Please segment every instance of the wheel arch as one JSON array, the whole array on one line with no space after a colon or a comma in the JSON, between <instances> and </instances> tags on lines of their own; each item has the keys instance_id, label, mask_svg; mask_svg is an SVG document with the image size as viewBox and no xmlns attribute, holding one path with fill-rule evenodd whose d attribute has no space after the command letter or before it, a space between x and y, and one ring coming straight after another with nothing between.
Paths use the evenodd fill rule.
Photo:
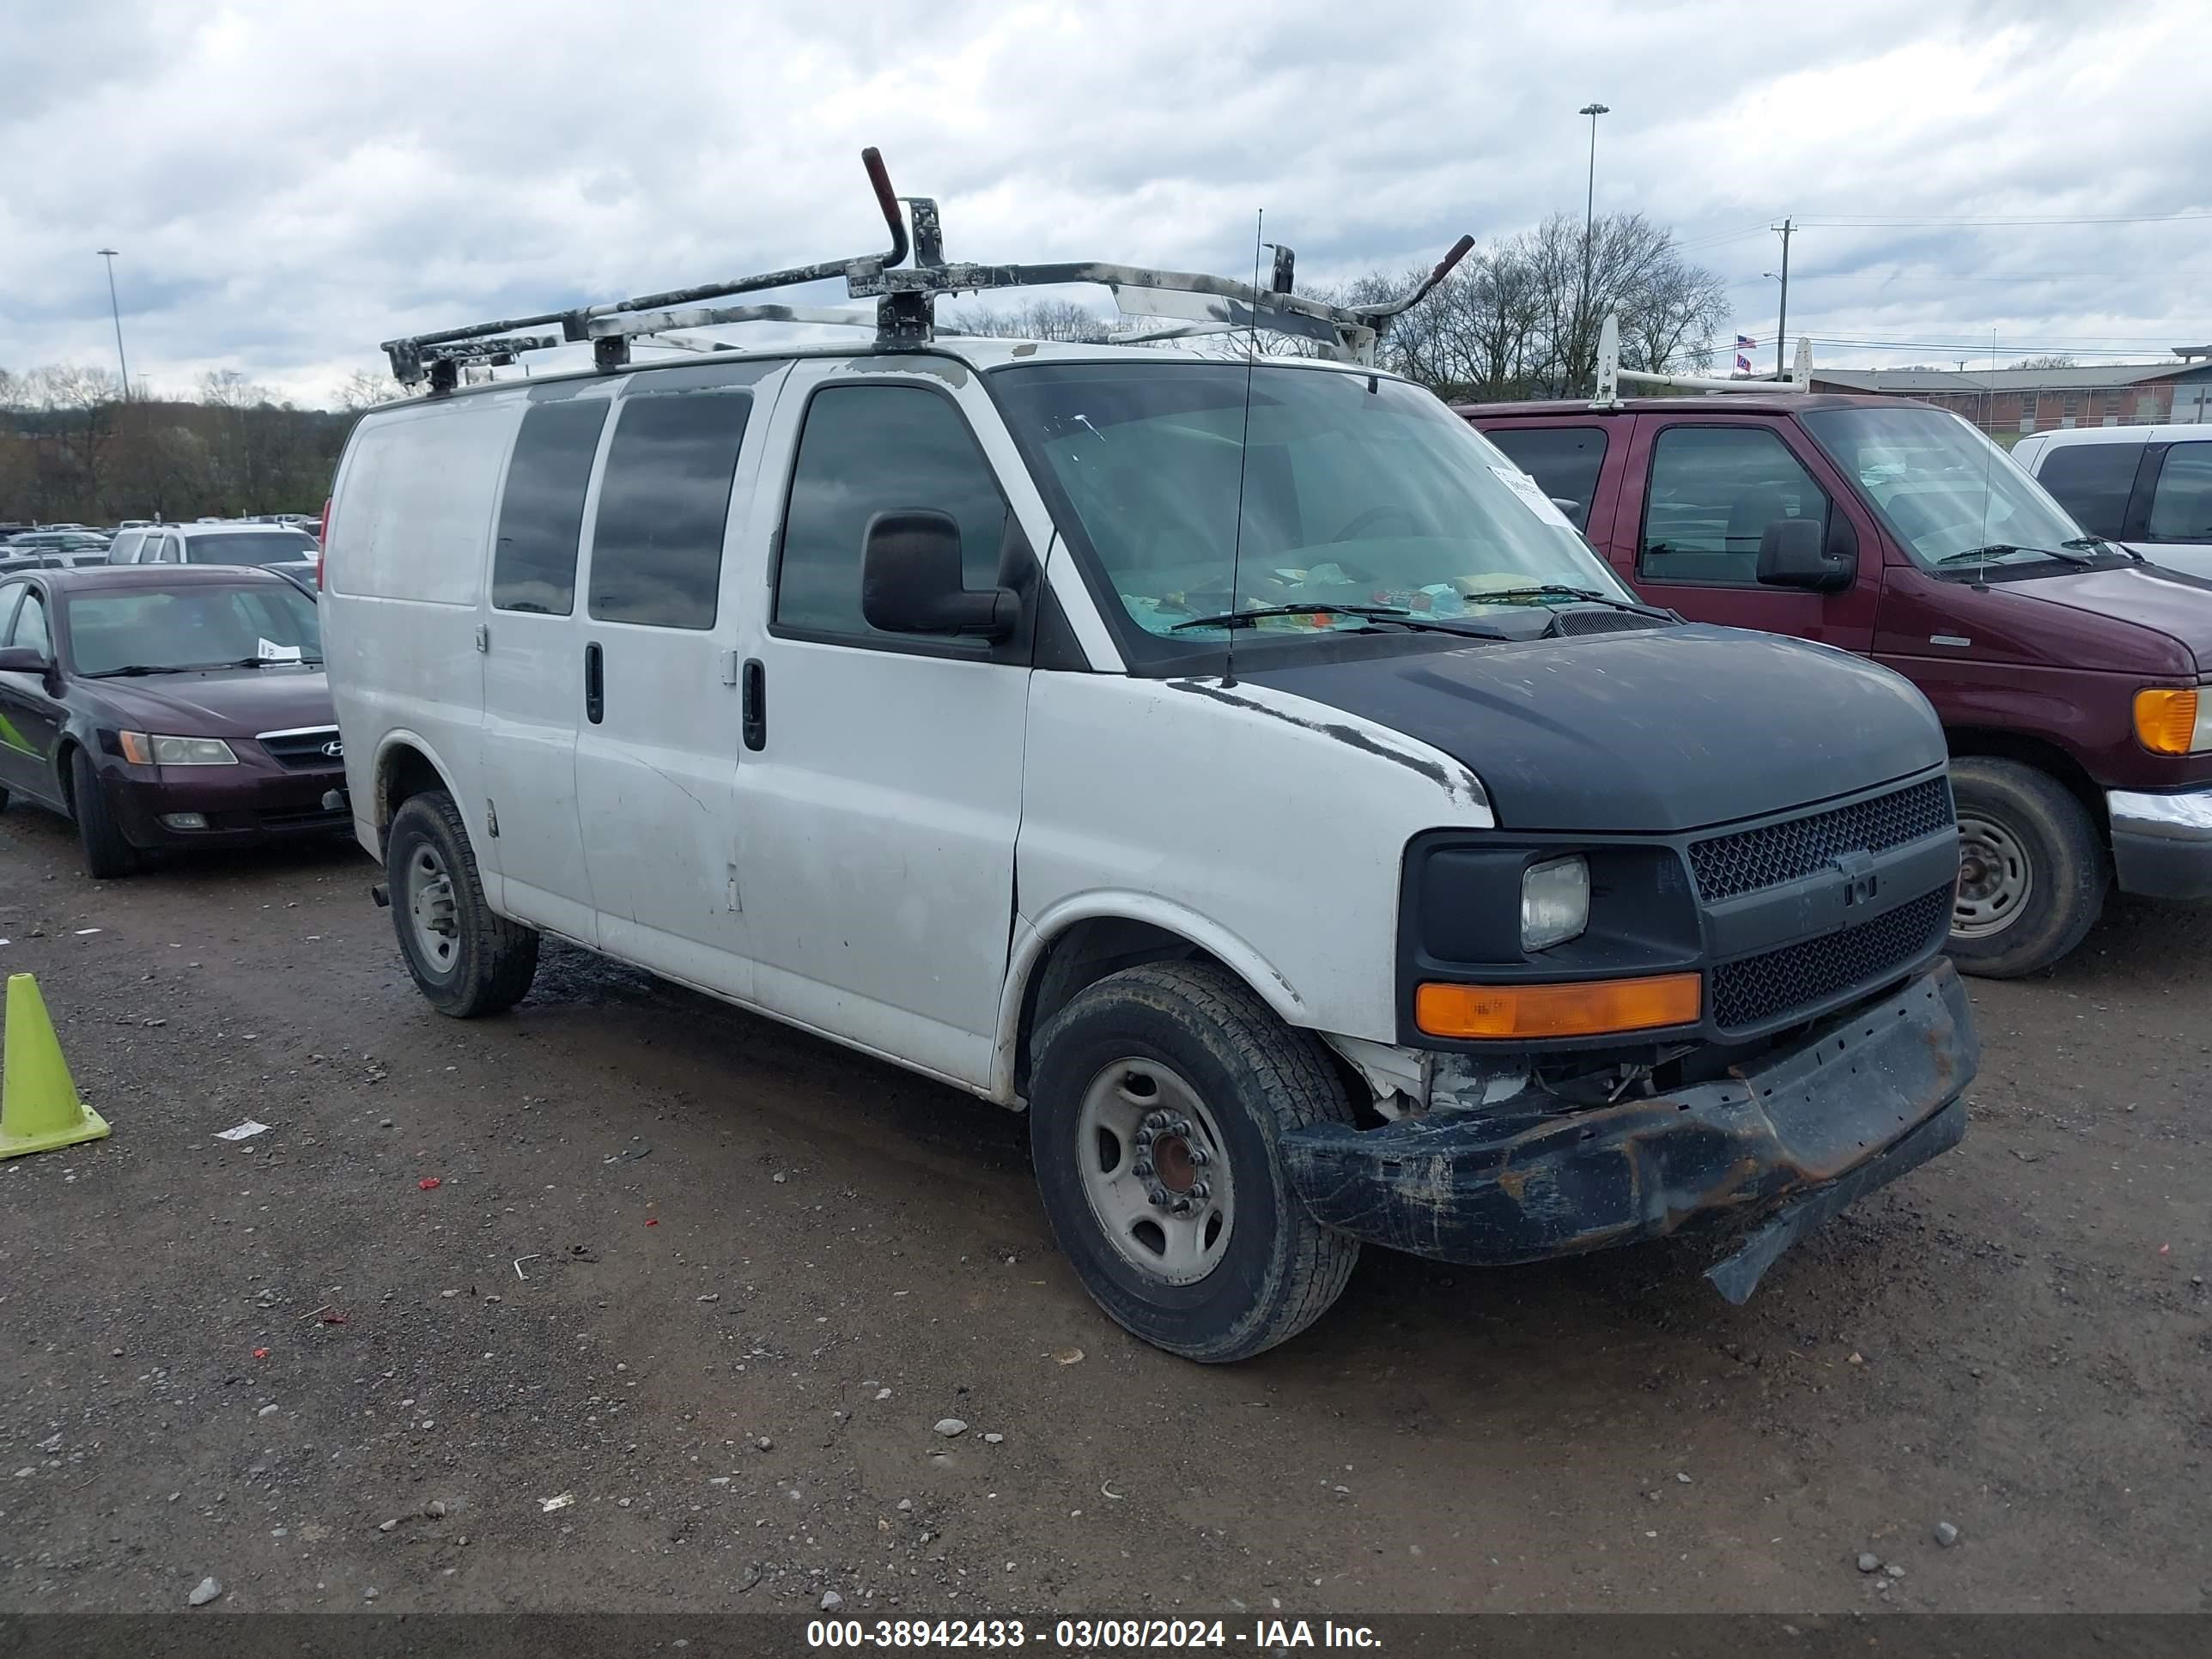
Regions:
<instances>
[{"instance_id":1,"label":"wheel arch","mask_svg":"<svg viewBox=\"0 0 2212 1659\"><path fill-rule=\"evenodd\" d=\"M1997 728L1946 727L1946 736L1951 759L1985 758L2012 761L2045 773L2067 789L2088 814L2100 840L2110 848L2109 812L2104 792L2078 760L2063 747L2046 739Z\"/></svg>"},{"instance_id":2,"label":"wheel arch","mask_svg":"<svg viewBox=\"0 0 2212 1659\"><path fill-rule=\"evenodd\" d=\"M999 1038L994 1058L991 1097L1005 1104L1020 1101L1027 1086L1030 1051L1035 1033L1076 994L1113 973L1146 963L1175 960L1211 961L1240 979L1289 1025L1307 1025L1307 1006L1290 982L1250 944L1197 913L1152 895L1134 892L1089 893L1054 907L1017 932L1001 1001Z\"/></svg>"},{"instance_id":3,"label":"wheel arch","mask_svg":"<svg viewBox=\"0 0 2212 1659\"><path fill-rule=\"evenodd\" d=\"M468 813L452 784L452 773L428 742L410 730L388 732L378 746L372 773L374 823L380 852L387 840L392 818L407 799L418 793L441 791L455 799L465 830L474 839Z\"/></svg>"}]
</instances>

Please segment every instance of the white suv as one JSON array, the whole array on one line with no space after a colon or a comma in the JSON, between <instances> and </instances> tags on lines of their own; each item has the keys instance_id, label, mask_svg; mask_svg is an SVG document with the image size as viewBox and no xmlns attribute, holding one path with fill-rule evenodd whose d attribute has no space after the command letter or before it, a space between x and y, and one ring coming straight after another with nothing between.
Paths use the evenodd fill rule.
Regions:
<instances>
[{"instance_id":1,"label":"white suv","mask_svg":"<svg viewBox=\"0 0 2212 1659\"><path fill-rule=\"evenodd\" d=\"M319 559L319 548L312 536L290 526L248 522L204 521L159 526L119 534L109 556L109 562L211 564L263 566L312 563Z\"/></svg>"},{"instance_id":2,"label":"white suv","mask_svg":"<svg viewBox=\"0 0 2212 1659\"><path fill-rule=\"evenodd\" d=\"M2212 425L2180 424L2066 429L2023 437L2010 453L2092 534L2122 543L2154 562L2196 575L2212 578Z\"/></svg>"}]
</instances>

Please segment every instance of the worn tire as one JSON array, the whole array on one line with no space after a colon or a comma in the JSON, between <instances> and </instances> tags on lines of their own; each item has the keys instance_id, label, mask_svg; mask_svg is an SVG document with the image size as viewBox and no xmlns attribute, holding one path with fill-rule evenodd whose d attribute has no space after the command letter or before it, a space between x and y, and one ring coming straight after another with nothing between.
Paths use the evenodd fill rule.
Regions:
<instances>
[{"instance_id":1,"label":"worn tire","mask_svg":"<svg viewBox=\"0 0 2212 1659\"><path fill-rule=\"evenodd\" d=\"M423 996L437 1011L459 1019L502 1012L520 1000L531 988L538 961L539 937L535 930L499 916L489 906L466 829L455 803L444 792L428 792L408 798L395 815L386 845L392 914L402 952ZM451 884L454 948L451 962L442 966L430 957L418 937L404 875L419 852L432 854Z\"/></svg>"},{"instance_id":2,"label":"worn tire","mask_svg":"<svg viewBox=\"0 0 2212 1659\"><path fill-rule=\"evenodd\" d=\"M135 873L142 866L143 855L124 837L100 786L94 763L87 751L80 747L70 751L71 805L88 876L100 880L118 878Z\"/></svg>"},{"instance_id":3,"label":"worn tire","mask_svg":"<svg viewBox=\"0 0 2212 1659\"><path fill-rule=\"evenodd\" d=\"M2075 948L2100 915L2110 880L2109 860L2091 817L2075 796L2049 774L2020 762L1974 756L1954 762L1952 780L1967 860L1961 892L1972 887L1977 867L1975 822L1990 825L2009 840L2024 861L2028 889L2012 921L1994 931L1970 936L1954 931L1948 949L1956 965L1965 973L1991 978L2013 978L2050 967Z\"/></svg>"},{"instance_id":4,"label":"worn tire","mask_svg":"<svg viewBox=\"0 0 2212 1659\"><path fill-rule=\"evenodd\" d=\"M1285 1340L1318 1319L1338 1297L1359 1255L1358 1241L1319 1225L1290 1188L1278 1148L1282 1132L1317 1121L1353 1121L1351 1102L1316 1036L1288 1027L1236 976L1212 964L1175 961L1129 968L1086 988L1050 1020L1036 1040L1029 1108L1033 1160L1045 1208L1059 1243L1086 1289L1115 1321L1146 1341L1196 1361L1216 1364L1245 1359ZM1189 1084L1218 1127L1234 1184L1234 1218L1219 1261L1195 1283L1175 1284L1139 1272L1119 1254L1087 1195L1079 1158L1097 1154L1083 1146L1078 1121L1085 1091L1116 1062L1127 1059L1164 1065Z\"/></svg>"}]
</instances>

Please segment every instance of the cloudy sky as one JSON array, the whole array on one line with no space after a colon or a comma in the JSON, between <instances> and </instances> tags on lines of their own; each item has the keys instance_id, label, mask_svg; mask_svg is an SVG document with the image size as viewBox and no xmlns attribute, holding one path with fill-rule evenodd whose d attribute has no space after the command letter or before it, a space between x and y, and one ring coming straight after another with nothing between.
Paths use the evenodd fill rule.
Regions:
<instances>
[{"instance_id":1,"label":"cloudy sky","mask_svg":"<svg viewBox=\"0 0 2212 1659\"><path fill-rule=\"evenodd\" d=\"M2212 335L2212 100L2203 96L2204 4L1852 0L1834 6L1310 0L744 0L584 7L489 0L0 1L0 367L114 360L100 246L112 246L132 377L172 393L222 368L315 402L392 335L871 250L881 237L855 157L878 144L902 191L940 198L952 258L1097 258L1233 271L1248 269L1255 207L1316 282L1432 258L1462 229L1486 240L1583 206L1591 99L1610 105L1597 134L1596 207L1648 212L1731 283L1738 328L1772 351L1781 216L1795 216L1790 333L1810 332L1819 361L1868 365L2049 351L2151 359Z\"/></svg>"}]
</instances>

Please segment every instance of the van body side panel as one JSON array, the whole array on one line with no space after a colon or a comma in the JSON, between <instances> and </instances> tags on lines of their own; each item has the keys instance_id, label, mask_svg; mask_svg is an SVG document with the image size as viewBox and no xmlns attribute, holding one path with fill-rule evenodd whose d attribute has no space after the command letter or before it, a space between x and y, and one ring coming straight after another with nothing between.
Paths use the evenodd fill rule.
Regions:
<instances>
[{"instance_id":1,"label":"van body side panel","mask_svg":"<svg viewBox=\"0 0 2212 1659\"><path fill-rule=\"evenodd\" d=\"M1135 895L1200 918L1237 947L1194 939L1225 957L1290 1024L1389 1044L1398 1041L1396 912L1406 842L1424 830L1493 827L1480 785L1462 763L1413 739L1340 710L1245 681L1225 689L1216 677L1161 679L1040 672L1031 678L1028 759L1017 869L1021 927L1049 933L1085 914L1123 914L1174 924L1115 902L1115 895Z\"/></svg>"},{"instance_id":2,"label":"van body side panel","mask_svg":"<svg viewBox=\"0 0 2212 1659\"><path fill-rule=\"evenodd\" d=\"M754 987L745 873L738 866L746 823L737 789L741 725L736 659L748 607L757 611L766 531L755 499L775 398L786 371L779 367L739 383L661 393L667 376L634 376L617 404L586 514L572 675L583 673L582 650L597 647L601 684L598 720L583 712L574 729L577 796L600 945L611 953L738 999L751 999ZM656 475L648 453L623 445L624 421L689 413L720 432L743 422L733 465L724 451L714 468L723 502L714 590L671 611L647 573L616 576L607 564L611 481L616 513ZM696 462L684 445L663 444L677 472ZM668 486L706 492L707 480L671 477ZM617 475L626 463L642 469L626 486ZM676 615L686 624L627 619Z\"/></svg>"},{"instance_id":3,"label":"van body side panel","mask_svg":"<svg viewBox=\"0 0 2212 1659\"><path fill-rule=\"evenodd\" d=\"M523 412L520 395L409 406L365 417L348 448L334 495L323 608L328 674L347 753L349 789L362 844L380 857L375 763L387 732L412 730L435 749L482 854L487 847L481 812L468 810L483 799L481 744L483 659L474 640L503 464Z\"/></svg>"}]
</instances>

